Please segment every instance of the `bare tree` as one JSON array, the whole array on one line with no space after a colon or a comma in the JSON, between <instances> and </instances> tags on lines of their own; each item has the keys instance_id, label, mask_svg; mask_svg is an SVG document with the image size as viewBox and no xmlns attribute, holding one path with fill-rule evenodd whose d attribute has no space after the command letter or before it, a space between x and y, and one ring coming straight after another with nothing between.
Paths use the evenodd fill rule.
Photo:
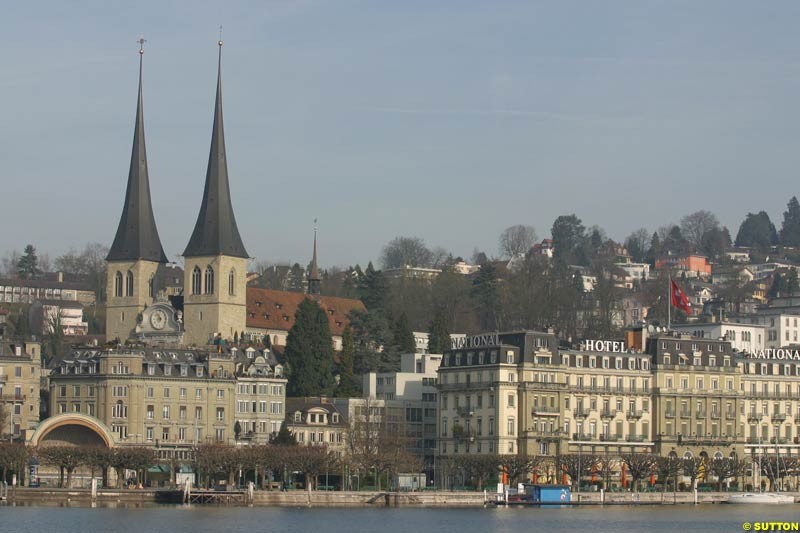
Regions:
<instances>
[{"instance_id":1,"label":"bare tree","mask_svg":"<svg viewBox=\"0 0 800 533\"><path fill-rule=\"evenodd\" d=\"M514 225L504 230L499 237L499 249L500 253L503 257L510 258L525 254L537 240L537 235L535 230L532 226L524 225Z\"/></svg>"},{"instance_id":2,"label":"bare tree","mask_svg":"<svg viewBox=\"0 0 800 533\"><path fill-rule=\"evenodd\" d=\"M701 469L704 465L705 461L703 457L684 458L682 461L681 467L683 475L690 478L690 484L693 489L696 481L698 479Z\"/></svg>"},{"instance_id":3,"label":"bare tree","mask_svg":"<svg viewBox=\"0 0 800 533\"><path fill-rule=\"evenodd\" d=\"M717 478L718 486L718 490L722 492L722 486L725 480L735 477L737 475L738 467L738 460L731 458L716 458L709 461L708 468L711 474L712 474Z\"/></svg>"},{"instance_id":4,"label":"bare tree","mask_svg":"<svg viewBox=\"0 0 800 533\"><path fill-rule=\"evenodd\" d=\"M636 262L643 262L649 248L651 240L651 234L644 228L640 228L629 235L626 239L624 244L630 254Z\"/></svg>"},{"instance_id":5,"label":"bare tree","mask_svg":"<svg viewBox=\"0 0 800 533\"><path fill-rule=\"evenodd\" d=\"M673 456L668 456L666 457L659 457L656 459L655 468L659 481L663 483L662 488L663 493L667 491L668 482L672 477L675 489L677 487L677 476L680 469L680 463L677 457Z\"/></svg>"},{"instance_id":6,"label":"bare tree","mask_svg":"<svg viewBox=\"0 0 800 533\"><path fill-rule=\"evenodd\" d=\"M652 455L640 453L629 453L622 455L621 460L625 464L632 479L632 484L635 492L638 492L639 481L651 474L656 463L656 457Z\"/></svg>"},{"instance_id":7,"label":"bare tree","mask_svg":"<svg viewBox=\"0 0 800 533\"><path fill-rule=\"evenodd\" d=\"M600 461L598 456L591 454L582 454L563 454L557 457L556 462L556 468L558 472L566 473L570 479L577 492L580 492L580 482L583 477L591 474L593 470L596 470Z\"/></svg>"},{"instance_id":8,"label":"bare tree","mask_svg":"<svg viewBox=\"0 0 800 533\"><path fill-rule=\"evenodd\" d=\"M389 269L394 268L401 268L405 266L416 267L427 267L431 266L433 258L433 254L421 238L415 237L397 237L384 246L381 256L381 261L383 268Z\"/></svg>"},{"instance_id":9,"label":"bare tree","mask_svg":"<svg viewBox=\"0 0 800 533\"><path fill-rule=\"evenodd\" d=\"M700 210L685 216L681 219L680 224L681 233L684 238L695 247L701 247L703 237L708 231L719 228L719 222L716 216L711 212L704 210Z\"/></svg>"}]
</instances>

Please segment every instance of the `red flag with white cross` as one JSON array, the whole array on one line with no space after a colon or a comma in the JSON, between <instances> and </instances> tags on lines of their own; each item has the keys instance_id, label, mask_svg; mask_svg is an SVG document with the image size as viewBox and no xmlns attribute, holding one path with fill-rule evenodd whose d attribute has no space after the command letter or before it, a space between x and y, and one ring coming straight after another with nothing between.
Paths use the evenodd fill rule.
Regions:
<instances>
[{"instance_id":1,"label":"red flag with white cross","mask_svg":"<svg viewBox=\"0 0 800 533\"><path fill-rule=\"evenodd\" d=\"M691 314L691 305L686 295L679 287L674 280L671 280L671 304L672 306L682 310L687 314Z\"/></svg>"}]
</instances>

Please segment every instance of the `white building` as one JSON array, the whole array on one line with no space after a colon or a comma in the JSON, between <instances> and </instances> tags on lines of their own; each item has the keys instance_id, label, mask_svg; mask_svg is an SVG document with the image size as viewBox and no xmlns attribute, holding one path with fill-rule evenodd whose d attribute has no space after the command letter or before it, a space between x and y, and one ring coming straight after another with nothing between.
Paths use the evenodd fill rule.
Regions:
<instances>
[{"instance_id":1,"label":"white building","mask_svg":"<svg viewBox=\"0 0 800 533\"><path fill-rule=\"evenodd\" d=\"M646 263L634 263L617 263L615 266L625 272L627 276L631 278L633 281L637 281L641 282L650 279L650 265Z\"/></svg>"},{"instance_id":2,"label":"white building","mask_svg":"<svg viewBox=\"0 0 800 533\"><path fill-rule=\"evenodd\" d=\"M768 308L758 310L756 315L749 318L754 323L762 325L766 328L766 335L765 348L779 348L800 343L800 315L774 311Z\"/></svg>"},{"instance_id":3,"label":"white building","mask_svg":"<svg viewBox=\"0 0 800 533\"><path fill-rule=\"evenodd\" d=\"M401 413L406 427L406 434L414 437L411 452L422 458L431 480L437 448L437 374L442 358L442 354L401 354L401 372L367 373L363 378L363 394L366 401L375 401L384 403L386 407Z\"/></svg>"},{"instance_id":4,"label":"white building","mask_svg":"<svg viewBox=\"0 0 800 533\"><path fill-rule=\"evenodd\" d=\"M64 336L84 335L88 334L88 323L83 320L83 304L76 300L45 300L35 301L31 308L29 317L32 329L38 334L45 335L52 334L55 326L59 324Z\"/></svg>"},{"instance_id":5,"label":"white building","mask_svg":"<svg viewBox=\"0 0 800 533\"><path fill-rule=\"evenodd\" d=\"M673 324L672 329L678 332L689 333L699 338L714 339L724 339L731 342L732 349L749 353L754 353L765 348L767 335L767 328L762 325L739 322L713 322L711 323L703 323Z\"/></svg>"}]
</instances>

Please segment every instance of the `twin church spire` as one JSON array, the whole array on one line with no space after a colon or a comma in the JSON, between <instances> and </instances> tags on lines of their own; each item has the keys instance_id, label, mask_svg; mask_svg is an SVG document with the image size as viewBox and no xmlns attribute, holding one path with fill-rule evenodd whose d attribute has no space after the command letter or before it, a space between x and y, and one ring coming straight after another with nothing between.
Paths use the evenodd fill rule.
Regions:
<instances>
[{"instance_id":1,"label":"twin church spire","mask_svg":"<svg viewBox=\"0 0 800 533\"><path fill-rule=\"evenodd\" d=\"M219 40L219 47L217 87L211 145L204 192L195 228L183 255L189 257L223 255L244 258L248 256L238 230L232 206L228 177L223 121L221 83L221 51L223 42ZM140 39L139 89L132 154L125 202L116 235L106 261L132 261L141 260L166 263L167 259L160 241L152 209L145 145L142 100L142 63L144 39Z\"/></svg>"},{"instance_id":2,"label":"twin church spire","mask_svg":"<svg viewBox=\"0 0 800 533\"><path fill-rule=\"evenodd\" d=\"M163 263L167 261L158 233L152 209L146 153L143 114L142 91L142 67L144 39L139 39L140 50L138 93L132 152L124 207L114 241L107 256L107 261L130 261L143 260Z\"/></svg>"}]
</instances>

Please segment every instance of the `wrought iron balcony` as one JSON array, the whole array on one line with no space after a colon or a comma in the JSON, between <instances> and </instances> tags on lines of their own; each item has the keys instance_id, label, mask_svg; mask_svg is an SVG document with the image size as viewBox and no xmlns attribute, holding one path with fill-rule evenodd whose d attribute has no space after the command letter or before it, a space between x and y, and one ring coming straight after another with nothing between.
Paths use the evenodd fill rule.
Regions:
<instances>
[{"instance_id":1,"label":"wrought iron balcony","mask_svg":"<svg viewBox=\"0 0 800 533\"><path fill-rule=\"evenodd\" d=\"M646 435L636 434L631 434L627 436L625 440L629 442L644 442L648 440L648 438Z\"/></svg>"},{"instance_id":2,"label":"wrought iron balcony","mask_svg":"<svg viewBox=\"0 0 800 533\"><path fill-rule=\"evenodd\" d=\"M616 417L617 413L617 411L612 409L605 409L600 412L600 417L606 419L612 419Z\"/></svg>"},{"instance_id":3,"label":"wrought iron balcony","mask_svg":"<svg viewBox=\"0 0 800 533\"><path fill-rule=\"evenodd\" d=\"M787 414L785 413L772 413L771 416L771 420L774 422L783 422L787 419Z\"/></svg>"},{"instance_id":4,"label":"wrought iron balcony","mask_svg":"<svg viewBox=\"0 0 800 533\"><path fill-rule=\"evenodd\" d=\"M573 412L574 417L579 418L586 418L589 414L589 410L581 407L582 408L576 408Z\"/></svg>"},{"instance_id":5,"label":"wrought iron balcony","mask_svg":"<svg viewBox=\"0 0 800 533\"><path fill-rule=\"evenodd\" d=\"M676 412L673 410L669 410L665 411L665 417L668 418L675 418L676 416Z\"/></svg>"},{"instance_id":6,"label":"wrought iron balcony","mask_svg":"<svg viewBox=\"0 0 800 533\"><path fill-rule=\"evenodd\" d=\"M539 406L535 406L532 410L532 415L549 416L556 416L560 415L560 409L557 407Z\"/></svg>"},{"instance_id":7,"label":"wrought iron balcony","mask_svg":"<svg viewBox=\"0 0 800 533\"><path fill-rule=\"evenodd\" d=\"M643 412L639 410L640 411L634 410L630 410L626 412L626 418L631 419L639 419L643 416Z\"/></svg>"}]
</instances>

